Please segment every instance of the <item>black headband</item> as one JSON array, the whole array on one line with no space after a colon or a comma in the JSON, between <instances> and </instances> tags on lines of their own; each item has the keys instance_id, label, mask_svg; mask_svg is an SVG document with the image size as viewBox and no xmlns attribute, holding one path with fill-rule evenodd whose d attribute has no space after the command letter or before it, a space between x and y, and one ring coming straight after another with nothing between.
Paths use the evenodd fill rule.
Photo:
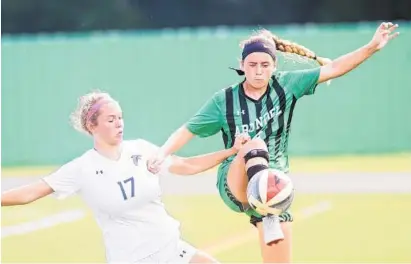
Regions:
<instances>
[{"instance_id":1,"label":"black headband","mask_svg":"<svg viewBox=\"0 0 411 264\"><path fill-rule=\"evenodd\" d=\"M256 41L258 42L253 42L245 45L242 52L242 60L246 60L244 59L250 54L256 52L263 52L269 54L275 61L275 52L276 48L272 43L264 41Z\"/></svg>"},{"instance_id":2,"label":"black headband","mask_svg":"<svg viewBox=\"0 0 411 264\"><path fill-rule=\"evenodd\" d=\"M246 57L252 53L257 52L263 52L269 54L273 59L275 62L276 56L275 57L276 46L271 43L267 41L257 41L245 45L242 52L242 60L244 61ZM230 69L231 69L236 71L238 75L244 75L244 71L230 67Z\"/></svg>"}]
</instances>

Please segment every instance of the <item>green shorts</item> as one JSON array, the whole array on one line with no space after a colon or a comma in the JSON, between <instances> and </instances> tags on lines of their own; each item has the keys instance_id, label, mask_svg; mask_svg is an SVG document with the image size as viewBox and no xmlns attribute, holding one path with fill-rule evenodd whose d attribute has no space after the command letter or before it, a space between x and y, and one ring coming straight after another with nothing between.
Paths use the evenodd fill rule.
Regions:
<instances>
[{"instance_id":1,"label":"green shorts","mask_svg":"<svg viewBox=\"0 0 411 264\"><path fill-rule=\"evenodd\" d=\"M228 186L227 181L227 175L230 163L226 163L228 164L223 164L219 167L218 172L218 178L217 187L219 191L219 195L227 206L232 210L236 212L243 213L247 214L250 218L250 223L255 224L262 221L263 216L259 214L253 209L252 209L248 203L244 204L237 200L232 193ZM293 216L288 210L280 215L280 222L293 222Z\"/></svg>"}]
</instances>

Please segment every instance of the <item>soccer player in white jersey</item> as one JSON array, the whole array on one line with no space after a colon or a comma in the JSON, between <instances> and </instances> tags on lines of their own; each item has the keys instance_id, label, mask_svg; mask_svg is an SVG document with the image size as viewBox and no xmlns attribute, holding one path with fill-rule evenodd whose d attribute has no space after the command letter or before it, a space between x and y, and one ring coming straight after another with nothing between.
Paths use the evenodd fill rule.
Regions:
<instances>
[{"instance_id":1,"label":"soccer player in white jersey","mask_svg":"<svg viewBox=\"0 0 411 264\"><path fill-rule=\"evenodd\" d=\"M167 213L161 200L161 193L158 176L148 172L146 165L147 159L153 155L157 150L156 146L144 140L123 141L123 126L122 111L119 104L108 93L93 92L80 98L77 110L71 116L72 122L75 128L92 136L94 143L94 147L78 157L64 165L54 172L35 183L4 192L1 197L1 206L24 205L53 193L59 199L67 197L73 194L79 194L94 213L95 218L103 234L107 261L111 263L206 263L217 262L212 257L198 250L180 238L179 223ZM245 135L238 137L233 147L229 149L194 157L183 158L175 156L169 157L161 171L182 175L192 175L214 167L228 157L237 153L244 143L249 140Z\"/></svg>"}]
</instances>

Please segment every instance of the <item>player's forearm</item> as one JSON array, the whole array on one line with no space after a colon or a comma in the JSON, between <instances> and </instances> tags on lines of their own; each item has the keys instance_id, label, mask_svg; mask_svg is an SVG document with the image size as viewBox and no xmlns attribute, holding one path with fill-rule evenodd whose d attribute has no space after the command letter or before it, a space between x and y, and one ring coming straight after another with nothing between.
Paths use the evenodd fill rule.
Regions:
<instances>
[{"instance_id":1,"label":"player's forearm","mask_svg":"<svg viewBox=\"0 0 411 264\"><path fill-rule=\"evenodd\" d=\"M180 149L191 140L194 136L186 127L185 125L175 131L167 140L160 149L160 152L165 156L171 155Z\"/></svg>"},{"instance_id":2,"label":"player's forearm","mask_svg":"<svg viewBox=\"0 0 411 264\"><path fill-rule=\"evenodd\" d=\"M1 198L1 205L4 206L22 205L30 203L47 195L52 194L53 190L48 184L41 180L38 182L7 191L2 193Z\"/></svg>"},{"instance_id":3,"label":"player's forearm","mask_svg":"<svg viewBox=\"0 0 411 264\"><path fill-rule=\"evenodd\" d=\"M319 83L327 81L341 76L349 72L354 69L374 54L377 50L376 45L368 44L354 51L344 55L323 66L322 66L320 74Z\"/></svg>"},{"instance_id":4,"label":"player's forearm","mask_svg":"<svg viewBox=\"0 0 411 264\"><path fill-rule=\"evenodd\" d=\"M197 156L185 158L177 158L179 159L174 166L172 164L170 167L170 172L175 174L184 175L191 175L200 173L212 168L216 166L222 162L227 158L231 156L236 154L238 152L233 148L227 149L215 152Z\"/></svg>"},{"instance_id":5,"label":"player's forearm","mask_svg":"<svg viewBox=\"0 0 411 264\"><path fill-rule=\"evenodd\" d=\"M27 204L31 202L30 199L29 195L22 193L23 192L19 189L15 189L13 190L7 191L1 194L1 206L5 206L22 205Z\"/></svg>"}]
</instances>

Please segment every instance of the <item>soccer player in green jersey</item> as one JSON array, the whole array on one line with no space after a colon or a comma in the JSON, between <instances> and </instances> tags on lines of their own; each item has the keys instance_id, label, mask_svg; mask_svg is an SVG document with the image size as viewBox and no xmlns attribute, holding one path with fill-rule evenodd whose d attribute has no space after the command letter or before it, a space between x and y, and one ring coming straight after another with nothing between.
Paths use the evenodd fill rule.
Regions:
<instances>
[{"instance_id":1,"label":"soccer player in green jersey","mask_svg":"<svg viewBox=\"0 0 411 264\"><path fill-rule=\"evenodd\" d=\"M230 148L236 136L247 132L251 138L237 154L226 159L219 167L217 184L220 196L228 207L237 212L243 212L250 215L252 223L258 228L260 239L261 253L264 262L281 263L291 262L291 226L292 216L288 211L279 216L280 224L283 237L269 244L264 238L265 229L262 223L262 216L248 206L246 190L249 181L257 172L270 168L276 168L288 174L289 168L287 148L294 108L298 100L305 95L314 94L317 85L348 73L385 46L392 39L399 34L394 32L398 26L391 23L382 23L377 29L371 41L353 52L344 55L332 61L320 58L303 46L280 39L267 31L263 31L242 42L242 53L241 70L236 71L241 75L245 75L245 79L239 83L215 93L195 115L169 137L156 156L148 162L149 169L155 172L165 158L179 149L195 136L204 137L209 137L221 131L224 144L226 148ZM277 51L293 53L318 61L321 66L312 69L289 71L276 71Z\"/></svg>"}]
</instances>

